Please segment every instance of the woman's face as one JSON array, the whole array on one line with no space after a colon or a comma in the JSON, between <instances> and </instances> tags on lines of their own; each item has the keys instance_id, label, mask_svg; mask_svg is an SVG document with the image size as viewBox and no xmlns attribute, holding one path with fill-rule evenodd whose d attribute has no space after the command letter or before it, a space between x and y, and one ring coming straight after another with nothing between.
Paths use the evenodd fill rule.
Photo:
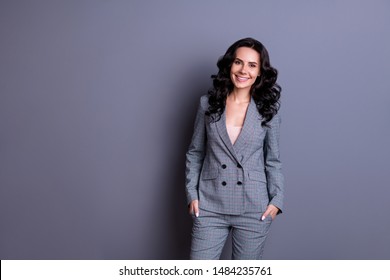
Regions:
<instances>
[{"instance_id":1,"label":"woman's face","mask_svg":"<svg viewBox=\"0 0 390 280\"><path fill-rule=\"evenodd\" d=\"M256 79L260 74L260 57L259 53L255 50L247 47L241 47L236 50L236 56L231 67L230 77L236 89L246 89L246 88L250 89L253 84L255 83Z\"/></svg>"}]
</instances>

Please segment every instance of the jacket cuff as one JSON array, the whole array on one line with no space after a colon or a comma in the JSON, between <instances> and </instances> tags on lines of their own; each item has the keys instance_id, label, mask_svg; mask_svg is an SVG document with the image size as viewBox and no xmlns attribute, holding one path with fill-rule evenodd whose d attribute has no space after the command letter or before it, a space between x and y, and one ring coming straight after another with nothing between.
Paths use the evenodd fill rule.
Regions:
<instances>
[{"instance_id":1,"label":"jacket cuff","mask_svg":"<svg viewBox=\"0 0 390 280\"><path fill-rule=\"evenodd\" d=\"M191 193L187 193L187 205L191 203L194 200L199 200L199 198L197 192L193 193L192 191Z\"/></svg>"},{"instance_id":2,"label":"jacket cuff","mask_svg":"<svg viewBox=\"0 0 390 280\"><path fill-rule=\"evenodd\" d=\"M283 206L283 202L279 199L276 197L275 197L268 203L273 205L275 206L279 209L278 214L280 214L284 211Z\"/></svg>"}]
</instances>

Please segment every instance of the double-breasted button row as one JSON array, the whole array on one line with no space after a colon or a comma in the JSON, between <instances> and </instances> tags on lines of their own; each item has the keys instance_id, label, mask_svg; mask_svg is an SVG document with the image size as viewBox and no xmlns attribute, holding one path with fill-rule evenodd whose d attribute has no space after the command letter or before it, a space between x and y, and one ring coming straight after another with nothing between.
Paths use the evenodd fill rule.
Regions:
<instances>
[{"instance_id":1,"label":"double-breasted button row","mask_svg":"<svg viewBox=\"0 0 390 280\"><path fill-rule=\"evenodd\" d=\"M227 167L227 165L225 164L223 164L221 165L222 169L226 169ZM225 181L223 181L221 182L222 186L226 186L227 184L227 182ZM243 184L242 181L237 181L237 185L241 186ZM242 168L242 167L238 162L237 167L238 168Z\"/></svg>"},{"instance_id":2,"label":"double-breasted button row","mask_svg":"<svg viewBox=\"0 0 390 280\"><path fill-rule=\"evenodd\" d=\"M221 185L222 184L224 186L228 185L227 184L226 181L222 181ZM237 185L242 185L242 183L243 182L239 181L238 180Z\"/></svg>"}]
</instances>

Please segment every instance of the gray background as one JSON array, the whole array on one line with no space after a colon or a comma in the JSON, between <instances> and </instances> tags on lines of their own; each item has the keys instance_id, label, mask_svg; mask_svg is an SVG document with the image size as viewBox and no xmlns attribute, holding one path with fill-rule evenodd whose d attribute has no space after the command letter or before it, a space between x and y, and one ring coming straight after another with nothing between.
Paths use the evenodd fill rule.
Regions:
<instances>
[{"instance_id":1,"label":"gray background","mask_svg":"<svg viewBox=\"0 0 390 280\"><path fill-rule=\"evenodd\" d=\"M199 98L211 85L210 75L216 72L216 61L235 40L248 36L255 37L264 43L270 52L271 62L280 72L279 82L283 86L281 115L283 119L281 145L287 187L286 212L275 220L266 247L264 259L390 259L390 185L388 161L390 157L390 77L390 1L140 1L30 1L0 0L0 259L180 259L188 257L190 240L191 220L187 213L184 191L184 164ZM223 256L228 259L230 249L228 245Z\"/></svg>"}]
</instances>

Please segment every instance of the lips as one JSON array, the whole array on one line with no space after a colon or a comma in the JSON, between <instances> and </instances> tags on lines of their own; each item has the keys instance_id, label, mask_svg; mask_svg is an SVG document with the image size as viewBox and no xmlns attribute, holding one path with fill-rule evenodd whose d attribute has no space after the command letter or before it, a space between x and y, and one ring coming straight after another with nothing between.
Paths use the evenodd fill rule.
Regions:
<instances>
[{"instance_id":1,"label":"lips","mask_svg":"<svg viewBox=\"0 0 390 280\"><path fill-rule=\"evenodd\" d=\"M249 78L245 77L243 77L235 75L237 81L241 82L245 82L249 80Z\"/></svg>"}]
</instances>

